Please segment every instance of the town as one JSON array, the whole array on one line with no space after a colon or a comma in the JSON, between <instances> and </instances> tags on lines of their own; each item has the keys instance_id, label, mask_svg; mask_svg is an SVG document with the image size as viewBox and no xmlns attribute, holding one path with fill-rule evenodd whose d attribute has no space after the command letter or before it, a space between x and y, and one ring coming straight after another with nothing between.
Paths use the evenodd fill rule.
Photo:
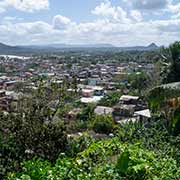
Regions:
<instances>
[{"instance_id":1,"label":"town","mask_svg":"<svg viewBox=\"0 0 180 180\"><path fill-rule=\"evenodd\" d=\"M134 120L140 118L150 118L150 112L146 102L140 99L141 93L133 91L134 96L128 94L131 93L130 77L135 76L140 77L146 74L145 81L154 73L155 69L153 62L143 62L145 63L130 61L127 63L123 62L118 64L113 62L113 59L108 59L101 62L102 57L96 56L97 61L92 63L90 59L94 59L94 57L89 54L82 54L68 55L69 61L65 55L50 57L41 57L7 56L1 56L0 59L1 67L0 86L1 90L0 93L1 97L0 102L0 107L5 113L18 111L19 107L20 101L26 97L31 97L34 91L38 91L41 84L45 90L50 95L48 104L50 109L53 111L57 111L60 101L58 92L57 91L53 98L53 87L61 88L65 88L66 94L72 99L66 104L70 104L69 111L68 113L63 115L66 121L77 120L76 116L82 113L84 107L86 107L90 104L94 104L94 113L98 115L104 115L108 114L113 115L115 121L118 123L124 122L132 119ZM113 103L106 107L103 102L109 94L114 94L118 93L119 101L118 99ZM55 114L54 119L57 118ZM87 55L89 60L86 59ZM77 104L77 103L79 103L79 108Z\"/></svg>"},{"instance_id":2,"label":"town","mask_svg":"<svg viewBox=\"0 0 180 180\"><path fill-rule=\"evenodd\" d=\"M152 139L159 137L159 133L168 131L174 135L178 135L179 131L179 104L180 86L179 82L171 79L179 77L167 73L166 52L159 49L148 51L103 51L99 49L83 49L79 50L75 49L50 53L39 53L19 55L0 55L0 110L1 122L0 124L4 140L8 145L3 146L5 152L12 152L13 157L9 154L10 161L6 166L6 172L10 168L17 168L18 171L20 167L11 163L15 162L19 165L19 157L14 160L15 154L9 149L11 140L9 134L13 137L13 143L22 150L21 155L23 159L30 160L34 157L45 158L53 163L60 154L64 152L68 162L70 157L78 156L87 149L92 147L93 143L109 142L112 146L116 146L119 142L126 142L133 143L130 141L145 143L149 141L149 134L156 129L156 135ZM160 146L154 142L156 154L165 145ZM171 145L174 149L174 155L178 158L179 156L176 145ZM166 128L158 131L159 126ZM177 42L170 46L175 48ZM13 174L8 177L13 178ZM168 143L165 147L169 147Z\"/></svg>"}]
</instances>

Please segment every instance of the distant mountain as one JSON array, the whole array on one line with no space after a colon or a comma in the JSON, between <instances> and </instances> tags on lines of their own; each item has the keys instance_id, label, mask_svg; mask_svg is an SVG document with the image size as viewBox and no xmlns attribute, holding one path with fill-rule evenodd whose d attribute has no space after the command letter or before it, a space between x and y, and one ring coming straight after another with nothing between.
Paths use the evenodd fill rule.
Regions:
<instances>
[{"instance_id":1,"label":"distant mountain","mask_svg":"<svg viewBox=\"0 0 180 180\"><path fill-rule=\"evenodd\" d=\"M0 50L2 50L12 48L12 46L9 46L5 44L1 43L0 44Z\"/></svg>"},{"instance_id":2,"label":"distant mountain","mask_svg":"<svg viewBox=\"0 0 180 180\"><path fill-rule=\"evenodd\" d=\"M159 47L154 43L149 44L151 45L145 46L141 46L127 47L120 47L118 48L122 51L153 51L159 49Z\"/></svg>"},{"instance_id":3,"label":"distant mountain","mask_svg":"<svg viewBox=\"0 0 180 180\"><path fill-rule=\"evenodd\" d=\"M158 49L160 48L154 43L151 43L148 47L147 45L147 49L151 50Z\"/></svg>"},{"instance_id":4,"label":"distant mountain","mask_svg":"<svg viewBox=\"0 0 180 180\"><path fill-rule=\"evenodd\" d=\"M46 50L44 49L49 50L68 49L87 49L96 48L108 50L109 47L109 51L110 50L114 49L122 51L148 51L155 50L159 48L155 43L152 43L148 46L142 46L126 47L116 47L110 44L58 44L42 45L38 45L24 46L20 46L18 47L25 48L33 49Z\"/></svg>"},{"instance_id":5,"label":"distant mountain","mask_svg":"<svg viewBox=\"0 0 180 180\"><path fill-rule=\"evenodd\" d=\"M152 43L148 46L144 46L126 47L116 47L110 44L56 44L42 45L38 45L20 46L12 46L1 43L0 44L0 54L17 54L36 53L44 53L51 52L70 51L75 51L88 50L95 51L93 50L104 51L113 51L117 52L124 51L150 51L157 50L159 47L154 43Z\"/></svg>"},{"instance_id":6,"label":"distant mountain","mask_svg":"<svg viewBox=\"0 0 180 180\"><path fill-rule=\"evenodd\" d=\"M25 48L38 49L55 49L70 48L106 48L110 47L108 48L116 47L110 44L50 44L48 45L38 45L22 46L18 46L21 47Z\"/></svg>"},{"instance_id":7,"label":"distant mountain","mask_svg":"<svg viewBox=\"0 0 180 180\"><path fill-rule=\"evenodd\" d=\"M15 47L16 46L11 46L1 43L0 44L0 54L2 54L7 53L5 54L13 52L17 52L21 51L21 48Z\"/></svg>"}]
</instances>

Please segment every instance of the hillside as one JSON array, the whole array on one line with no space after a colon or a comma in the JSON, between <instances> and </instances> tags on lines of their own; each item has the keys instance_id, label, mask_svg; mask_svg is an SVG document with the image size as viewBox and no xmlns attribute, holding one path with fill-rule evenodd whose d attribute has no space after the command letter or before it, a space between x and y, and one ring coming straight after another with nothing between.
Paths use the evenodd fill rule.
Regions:
<instances>
[{"instance_id":1,"label":"hillside","mask_svg":"<svg viewBox=\"0 0 180 180\"><path fill-rule=\"evenodd\" d=\"M25 51L25 49L20 47L12 46L1 43L0 44L0 54L8 54L19 53Z\"/></svg>"}]
</instances>

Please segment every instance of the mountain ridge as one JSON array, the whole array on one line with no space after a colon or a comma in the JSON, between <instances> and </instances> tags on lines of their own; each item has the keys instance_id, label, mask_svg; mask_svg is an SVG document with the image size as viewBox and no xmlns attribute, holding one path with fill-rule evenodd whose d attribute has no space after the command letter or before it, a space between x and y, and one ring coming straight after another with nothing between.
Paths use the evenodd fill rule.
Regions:
<instances>
[{"instance_id":1,"label":"mountain ridge","mask_svg":"<svg viewBox=\"0 0 180 180\"><path fill-rule=\"evenodd\" d=\"M30 53L42 51L43 52L47 52L45 51L52 52L57 52L63 50L80 50L95 49L104 50L109 51L107 50L124 51L151 51L159 49L159 47L154 43L149 44L151 45L145 46L138 46L122 47L118 47L111 44L71 44L56 44L38 45L27 45L13 46L2 43L0 43L0 53Z\"/></svg>"}]
</instances>

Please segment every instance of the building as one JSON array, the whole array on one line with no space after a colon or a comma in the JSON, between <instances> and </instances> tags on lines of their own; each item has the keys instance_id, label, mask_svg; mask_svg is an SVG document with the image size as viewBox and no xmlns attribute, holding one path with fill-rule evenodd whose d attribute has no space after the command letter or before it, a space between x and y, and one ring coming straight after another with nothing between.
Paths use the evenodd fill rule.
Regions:
<instances>
[{"instance_id":1,"label":"building","mask_svg":"<svg viewBox=\"0 0 180 180\"><path fill-rule=\"evenodd\" d=\"M95 114L98 115L112 115L113 109L113 108L101 106L97 106L94 111Z\"/></svg>"},{"instance_id":2,"label":"building","mask_svg":"<svg viewBox=\"0 0 180 180\"><path fill-rule=\"evenodd\" d=\"M15 86L17 83L17 81L7 81L9 82L5 82L4 85L4 89L7 90L12 90Z\"/></svg>"},{"instance_id":3,"label":"building","mask_svg":"<svg viewBox=\"0 0 180 180\"><path fill-rule=\"evenodd\" d=\"M89 88L90 89L82 89L82 96L85 97L92 97L94 92L94 90Z\"/></svg>"},{"instance_id":4,"label":"building","mask_svg":"<svg viewBox=\"0 0 180 180\"><path fill-rule=\"evenodd\" d=\"M115 106L112 115L113 113L113 117L115 121L117 121L128 117L132 117L134 115L135 109L136 106L134 105L130 105L123 104Z\"/></svg>"},{"instance_id":5,"label":"building","mask_svg":"<svg viewBox=\"0 0 180 180\"><path fill-rule=\"evenodd\" d=\"M120 102L118 103L123 104L128 104L126 105L130 104L137 105L140 98L137 96L123 95L122 97L121 95Z\"/></svg>"},{"instance_id":6,"label":"building","mask_svg":"<svg viewBox=\"0 0 180 180\"><path fill-rule=\"evenodd\" d=\"M81 102L85 104L93 103L97 103L104 97L102 96L91 96L93 97L89 97L85 98L87 97L82 97L80 100Z\"/></svg>"}]
</instances>

